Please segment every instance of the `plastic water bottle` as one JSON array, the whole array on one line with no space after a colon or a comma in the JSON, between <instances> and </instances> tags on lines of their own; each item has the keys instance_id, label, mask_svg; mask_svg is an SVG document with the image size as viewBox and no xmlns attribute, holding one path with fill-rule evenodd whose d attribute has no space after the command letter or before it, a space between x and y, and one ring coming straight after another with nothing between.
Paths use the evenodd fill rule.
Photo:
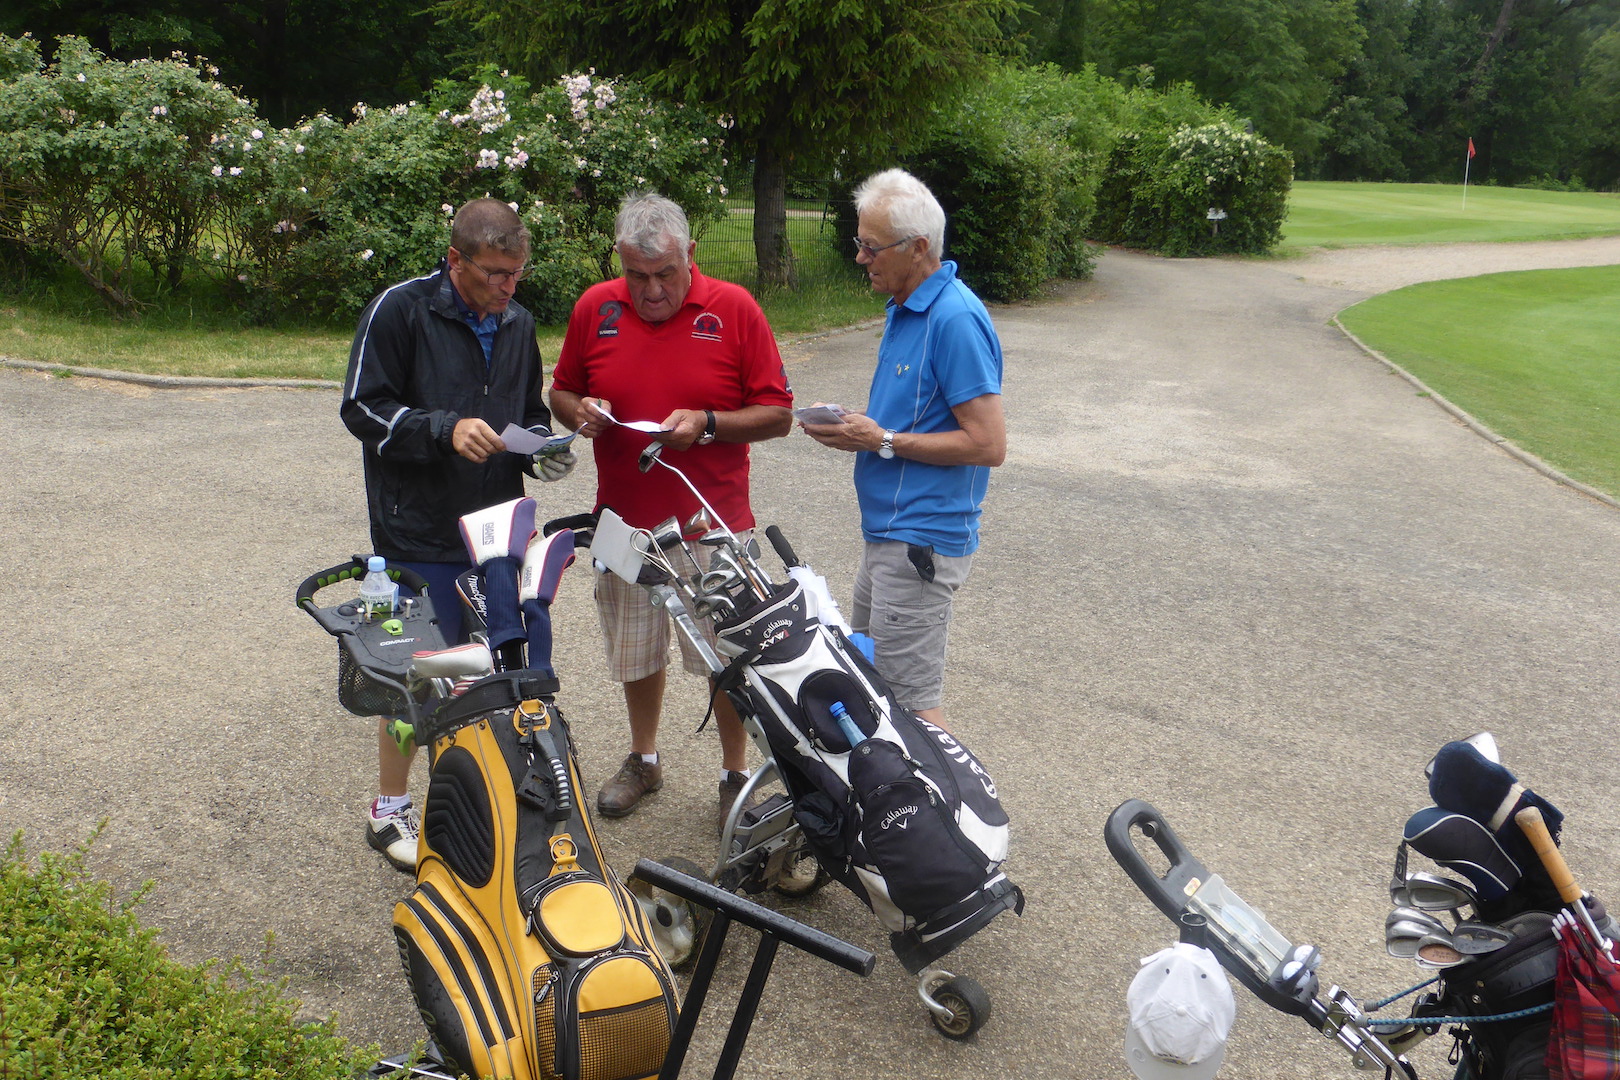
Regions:
<instances>
[{"instance_id":1,"label":"plastic water bottle","mask_svg":"<svg viewBox=\"0 0 1620 1080\"><path fill-rule=\"evenodd\" d=\"M367 613L374 616L390 616L396 612L398 604L398 585L387 576L385 559L380 556L370 556L367 566L368 571L361 583L359 593L361 604Z\"/></svg>"},{"instance_id":2,"label":"plastic water bottle","mask_svg":"<svg viewBox=\"0 0 1620 1080\"><path fill-rule=\"evenodd\" d=\"M865 737L850 717L842 700L831 703L829 710L852 750L859 743L864 741Z\"/></svg>"}]
</instances>

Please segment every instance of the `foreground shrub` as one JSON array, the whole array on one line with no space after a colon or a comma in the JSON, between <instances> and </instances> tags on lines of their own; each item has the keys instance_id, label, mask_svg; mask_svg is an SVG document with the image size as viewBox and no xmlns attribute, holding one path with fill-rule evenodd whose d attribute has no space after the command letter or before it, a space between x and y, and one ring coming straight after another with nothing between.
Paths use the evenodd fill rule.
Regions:
<instances>
[{"instance_id":1,"label":"foreground shrub","mask_svg":"<svg viewBox=\"0 0 1620 1080\"><path fill-rule=\"evenodd\" d=\"M239 962L186 967L169 959L153 931L140 928L131 910L140 897L115 905L107 885L90 879L83 865L83 848L69 856L42 854L37 869L29 868L18 833L0 856L0 1076L25 1080L210 1080L257 1077L285 1080L334 1080L362 1074L377 1059L375 1051L356 1052L333 1032L330 1023L311 1027L294 1021L295 1004L280 989L247 971Z\"/></svg>"},{"instance_id":2,"label":"foreground shrub","mask_svg":"<svg viewBox=\"0 0 1620 1080\"><path fill-rule=\"evenodd\" d=\"M1163 115L1139 114L1114 148L1099 192L1094 234L1098 239L1176 256L1267 252L1280 241L1293 167L1292 156L1225 118L1210 122L1167 124ZM1210 211L1224 212L1225 218L1212 222Z\"/></svg>"}]
</instances>

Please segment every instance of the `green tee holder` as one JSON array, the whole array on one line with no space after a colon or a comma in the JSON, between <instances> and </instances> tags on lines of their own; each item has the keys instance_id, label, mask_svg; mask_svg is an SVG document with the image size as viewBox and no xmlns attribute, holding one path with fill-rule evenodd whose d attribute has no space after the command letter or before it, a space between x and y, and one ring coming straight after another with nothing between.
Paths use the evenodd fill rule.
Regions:
<instances>
[{"instance_id":1,"label":"green tee holder","mask_svg":"<svg viewBox=\"0 0 1620 1080\"><path fill-rule=\"evenodd\" d=\"M394 741L402 754L408 755L415 749L414 736L414 727L410 722L395 718L388 723L385 730Z\"/></svg>"}]
</instances>

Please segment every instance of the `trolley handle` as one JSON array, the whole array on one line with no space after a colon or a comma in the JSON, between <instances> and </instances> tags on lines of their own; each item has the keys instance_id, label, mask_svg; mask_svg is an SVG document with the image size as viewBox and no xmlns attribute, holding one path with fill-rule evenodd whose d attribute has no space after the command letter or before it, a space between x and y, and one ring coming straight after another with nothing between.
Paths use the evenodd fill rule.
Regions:
<instances>
[{"instance_id":1,"label":"trolley handle","mask_svg":"<svg viewBox=\"0 0 1620 1080\"><path fill-rule=\"evenodd\" d=\"M770 934L812 955L862 976L869 975L876 961L873 953L701 880L682 873L643 857L635 866L631 876L644 880L692 903L725 913L731 918L763 934Z\"/></svg>"},{"instance_id":2,"label":"trolley handle","mask_svg":"<svg viewBox=\"0 0 1620 1080\"><path fill-rule=\"evenodd\" d=\"M1207 880L1210 873L1182 842L1157 809L1145 801L1133 799L1124 802L1109 815L1104 831L1107 848L1121 867L1144 894L1170 919L1178 922L1187 905L1188 898L1202 880ZM1132 837L1133 829L1152 842L1169 863L1168 868L1162 876L1139 854Z\"/></svg>"},{"instance_id":3,"label":"trolley handle","mask_svg":"<svg viewBox=\"0 0 1620 1080\"><path fill-rule=\"evenodd\" d=\"M798 556L778 526L773 524L767 527L765 531L766 537L787 568L803 565L802 561Z\"/></svg>"},{"instance_id":4,"label":"trolley handle","mask_svg":"<svg viewBox=\"0 0 1620 1080\"><path fill-rule=\"evenodd\" d=\"M349 561L318 572L309 576L296 588L295 601L298 607L309 611L314 604L314 597L319 591L338 582L363 578L367 571L369 555L354 554ZM413 570L403 567L390 566L386 571L391 579L405 586L420 596L428 593L428 582Z\"/></svg>"}]
</instances>

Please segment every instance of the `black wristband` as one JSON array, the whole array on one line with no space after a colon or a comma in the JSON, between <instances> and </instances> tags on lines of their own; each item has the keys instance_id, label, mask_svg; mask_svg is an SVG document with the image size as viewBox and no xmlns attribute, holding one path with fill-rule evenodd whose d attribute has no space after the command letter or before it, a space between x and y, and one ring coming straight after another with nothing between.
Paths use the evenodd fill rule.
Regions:
<instances>
[{"instance_id":1,"label":"black wristband","mask_svg":"<svg viewBox=\"0 0 1620 1080\"><path fill-rule=\"evenodd\" d=\"M716 436L716 417L713 410L704 410L706 419L704 431L698 440L698 444L707 444L713 442Z\"/></svg>"}]
</instances>

